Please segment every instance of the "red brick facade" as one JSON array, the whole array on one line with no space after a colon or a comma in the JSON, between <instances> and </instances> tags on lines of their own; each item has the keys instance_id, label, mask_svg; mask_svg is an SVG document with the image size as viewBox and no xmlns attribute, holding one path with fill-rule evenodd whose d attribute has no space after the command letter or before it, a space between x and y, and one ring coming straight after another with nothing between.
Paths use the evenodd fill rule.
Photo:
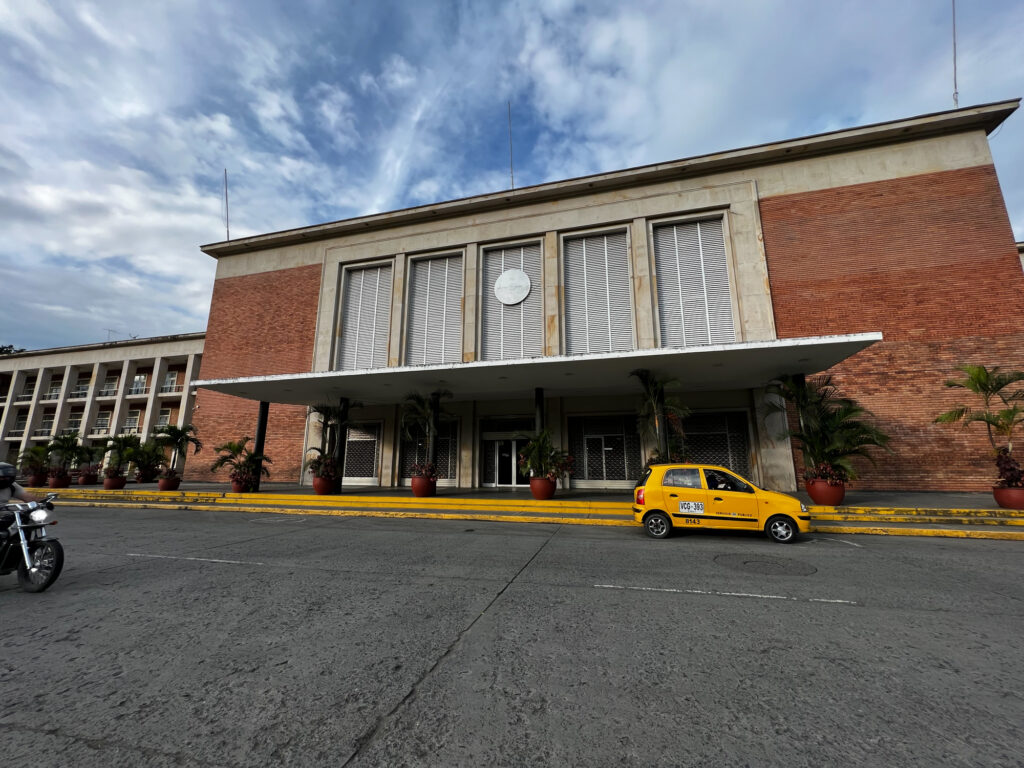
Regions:
<instances>
[{"instance_id":1,"label":"red brick facade","mask_svg":"<svg viewBox=\"0 0 1024 768\"><path fill-rule=\"evenodd\" d=\"M216 280L214 288L204 350L202 373L205 380L288 373L305 373L311 371L321 273L319 264ZM259 403L201 389L197 396L193 420L204 446L203 453L189 459L185 476L190 481L227 480L227 471L211 474L209 467L216 457L214 447L227 441L255 435ZM264 452L273 460L270 481L297 482L300 477L306 407L271 404Z\"/></svg>"},{"instance_id":2,"label":"red brick facade","mask_svg":"<svg viewBox=\"0 0 1024 768\"><path fill-rule=\"evenodd\" d=\"M876 415L882 428L892 436L893 454L879 453L876 468L866 463L856 489L986 490L996 475L982 426L937 425L933 417L959 402L973 404L969 393L945 387L944 380L960 376L954 368L967 362L1024 371L1024 277L995 170L991 165L764 199L760 206L777 332L780 338L881 331L885 340L830 370L839 386Z\"/></svg>"}]
</instances>

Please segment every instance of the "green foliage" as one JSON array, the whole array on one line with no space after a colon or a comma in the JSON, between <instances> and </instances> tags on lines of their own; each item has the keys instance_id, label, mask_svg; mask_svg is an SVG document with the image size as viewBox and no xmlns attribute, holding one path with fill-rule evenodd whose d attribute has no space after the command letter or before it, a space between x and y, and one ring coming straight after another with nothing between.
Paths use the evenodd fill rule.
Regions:
<instances>
[{"instance_id":1,"label":"green foliage","mask_svg":"<svg viewBox=\"0 0 1024 768\"><path fill-rule=\"evenodd\" d=\"M341 474L336 461L333 455L318 447L312 447L306 452L316 454L313 458L307 459L305 468L315 477L330 480L336 480Z\"/></svg>"},{"instance_id":2,"label":"green foliage","mask_svg":"<svg viewBox=\"0 0 1024 768\"><path fill-rule=\"evenodd\" d=\"M138 482L151 482L156 479L161 467L167 460L165 446L155 440L148 440L132 450L130 457L136 469L136 478Z\"/></svg>"},{"instance_id":3,"label":"green foliage","mask_svg":"<svg viewBox=\"0 0 1024 768\"><path fill-rule=\"evenodd\" d=\"M107 447L110 457L105 475L111 478L123 476L126 463L131 461L133 452L142 445L138 435L115 435L108 440Z\"/></svg>"},{"instance_id":4,"label":"green foliage","mask_svg":"<svg viewBox=\"0 0 1024 768\"><path fill-rule=\"evenodd\" d=\"M217 459L211 466L211 471L217 471L225 466L231 469L229 476L232 482L238 483L250 490L255 484L257 479L262 476L269 477L270 473L266 466L272 463L271 459L263 454L254 452L248 448L248 444L253 438L246 436L236 441L229 441L215 448L219 455Z\"/></svg>"},{"instance_id":5,"label":"green foliage","mask_svg":"<svg viewBox=\"0 0 1024 768\"><path fill-rule=\"evenodd\" d=\"M648 464L681 459L685 452L685 438L682 423L690 412L677 397L666 395L666 388L677 380L672 378L659 378L647 369L636 369L630 372L630 376L637 378L643 390L643 394L638 413L637 428L644 440L653 441L658 447L651 454ZM661 456L662 432L668 449L668 456Z\"/></svg>"},{"instance_id":6,"label":"green foliage","mask_svg":"<svg viewBox=\"0 0 1024 768\"><path fill-rule=\"evenodd\" d=\"M1024 371L1002 372L998 366L988 367L981 365L965 365L957 368L965 374L965 378L945 381L947 387L964 389L977 395L982 400L982 407L978 409L960 404L936 417L935 423L948 423L963 422L965 426L975 422L985 424L989 440L994 452L998 452L997 435L1005 440L1007 453L1012 453L1014 432L1024 421L1024 386L1010 393L1009 386L1024 380Z\"/></svg>"},{"instance_id":7,"label":"green foliage","mask_svg":"<svg viewBox=\"0 0 1024 768\"><path fill-rule=\"evenodd\" d=\"M452 394L449 390L438 389L425 396L419 393L411 393L407 395L401 406L401 429L406 439L413 440L425 434L427 440L426 463L433 465L436 458L437 432L437 426L441 416L444 412L440 400L451 398Z\"/></svg>"},{"instance_id":8,"label":"green foliage","mask_svg":"<svg viewBox=\"0 0 1024 768\"><path fill-rule=\"evenodd\" d=\"M50 441L49 446L51 457L57 460L57 467L65 477L69 473L72 463L76 461L80 449L78 432L59 434Z\"/></svg>"},{"instance_id":9,"label":"green foliage","mask_svg":"<svg viewBox=\"0 0 1024 768\"><path fill-rule=\"evenodd\" d=\"M12 345L0 345L0 355L5 355L23 352L26 350L23 348L16 348Z\"/></svg>"},{"instance_id":10,"label":"green foliage","mask_svg":"<svg viewBox=\"0 0 1024 768\"><path fill-rule=\"evenodd\" d=\"M47 473L50 465L50 453L49 446L43 445L33 445L20 454L18 459L21 470L24 475L39 475Z\"/></svg>"},{"instance_id":11,"label":"green foliage","mask_svg":"<svg viewBox=\"0 0 1024 768\"><path fill-rule=\"evenodd\" d=\"M202 442L198 439L194 425L190 423L180 427L173 425L166 425L158 427L154 430L154 439L172 448L172 455L167 469L173 470L177 466L179 455L182 459L183 466L190 446L194 447L194 454L198 454L203 448Z\"/></svg>"},{"instance_id":12,"label":"green foliage","mask_svg":"<svg viewBox=\"0 0 1024 768\"><path fill-rule=\"evenodd\" d=\"M544 430L537 434L528 437L528 441L519 454L519 466L524 471L528 471L532 477L546 477L551 480L555 480L564 475L573 473L573 459L568 453L555 447L552 441L549 430Z\"/></svg>"},{"instance_id":13,"label":"green foliage","mask_svg":"<svg viewBox=\"0 0 1024 768\"><path fill-rule=\"evenodd\" d=\"M788 376L780 377L767 388L768 392L779 396L794 407L798 418L798 429L789 430L782 436L796 441L803 455L806 480L823 479L834 485L858 478L852 459L857 456L865 457L874 464L874 459L868 450L872 448L888 449L890 437L866 419L871 415L852 399L843 396L827 374L807 378ZM785 405L777 405L774 410L785 411Z\"/></svg>"}]
</instances>

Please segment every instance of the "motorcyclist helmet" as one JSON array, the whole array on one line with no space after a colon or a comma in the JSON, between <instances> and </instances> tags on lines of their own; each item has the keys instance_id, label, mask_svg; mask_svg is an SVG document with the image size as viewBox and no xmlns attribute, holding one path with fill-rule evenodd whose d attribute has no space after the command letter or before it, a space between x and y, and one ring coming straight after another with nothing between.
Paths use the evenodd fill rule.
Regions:
<instances>
[{"instance_id":1,"label":"motorcyclist helmet","mask_svg":"<svg viewBox=\"0 0 1024 768\"><path fill-rule=\"evenodd\" d=\"M17 473L16 468L11 464L4 462L0 462L0 489L5 489L10 487L14 484Z\"/></svg>"}]
</instances>

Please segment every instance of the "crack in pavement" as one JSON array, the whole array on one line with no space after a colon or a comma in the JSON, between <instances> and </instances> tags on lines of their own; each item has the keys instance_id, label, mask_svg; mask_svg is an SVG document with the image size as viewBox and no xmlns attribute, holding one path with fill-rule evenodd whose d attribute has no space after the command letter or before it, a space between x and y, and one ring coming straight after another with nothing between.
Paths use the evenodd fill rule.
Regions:
<instances>
[{"instance_id":1,"label":"crack in pavement","mask_svg":"<svg viewBox=\"0 0 1024 768\"><path fill-rule=\"evenodd\" d=\"M414 698L418 690L423 684L453 652L463 639L490 610L508 589L542 552L563 526L559 524L517 572L513 575L480 612L456 637L443 653L435 661L412 685L404 697L389 711L377 719L375 723L362 735L355 740L356 747L352 754L341 764L341 768L345 768L360 756L366 747L370 745L376 740L387 724L404 706Z\"/></svg>"}]
</instances>

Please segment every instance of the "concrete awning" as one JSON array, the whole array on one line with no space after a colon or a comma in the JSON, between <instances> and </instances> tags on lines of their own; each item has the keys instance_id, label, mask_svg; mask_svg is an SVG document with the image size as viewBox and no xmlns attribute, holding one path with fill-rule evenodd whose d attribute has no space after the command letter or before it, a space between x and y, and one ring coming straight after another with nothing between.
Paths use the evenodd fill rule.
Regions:
<instances>
[{"instance_id":1,"label":"concrete awning","mask_svg":"<svg viewBox=\"0 0 1024 768\"><path fill-rule=\"evenodd\" d=\"M425 393L440 388L452 391L455 400L490 400L532 397L535 387L543 388L547 397L636 394L639 385L628 373L637 368L649 369L659 377L672 377L679 382L669 390L688 391L724 391L762 387L781 374L820 373L882 339L881 332L711 345L686 348L639 350L630 352L558 356L426 366L406 366L346 371L332 371L196 381L195 386L251 400L304 405L336 402L344 396L367 405L399 403L411 392Z\"/></svg>"}]
</instances>

